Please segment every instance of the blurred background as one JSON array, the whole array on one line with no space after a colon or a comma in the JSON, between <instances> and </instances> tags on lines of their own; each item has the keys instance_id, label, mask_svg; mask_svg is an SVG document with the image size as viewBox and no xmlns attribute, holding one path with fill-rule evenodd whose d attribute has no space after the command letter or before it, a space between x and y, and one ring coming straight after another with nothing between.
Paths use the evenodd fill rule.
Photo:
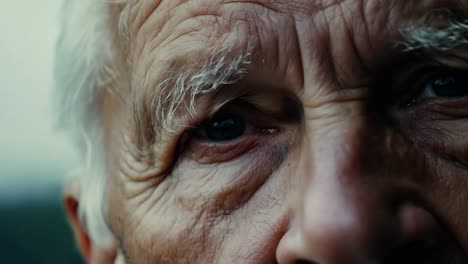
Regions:
<instances>
[{"instance_id":1,"label":"blurred background","mask_svg":"<svg viewBox=\"0 0 468 264\"><path fill-rule=\"evenodd\" d=\"M57 17L61 0L21 1L0 0L2 8L0 10L0 137L0 243L1 263L83 263L78 255L61 206L61 185L67 172L76 164L76 157L66 137L54 129L54 114L52 109L54 45L57 37L59 23Z\"/></svg>"}]
</instances>

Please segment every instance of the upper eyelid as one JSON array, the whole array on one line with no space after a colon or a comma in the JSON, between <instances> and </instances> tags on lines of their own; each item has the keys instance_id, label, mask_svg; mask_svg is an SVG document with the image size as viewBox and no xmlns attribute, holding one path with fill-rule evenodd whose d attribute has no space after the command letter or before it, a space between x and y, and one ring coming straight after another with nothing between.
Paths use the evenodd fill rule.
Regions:
<instances>
[{"instance_id":1,"label":"upper eyelid","mask_svg":"<svg viewBox=\"0 0 468 264\"><path fill-rule=\"evenodd\" d=\"M392 109L395 107L405 107L411 99L418 91L415 91L417 85L430 74L444 68L454 68L450 65L450 61L441 61L432 54L407 52L403 53L399 52L389 61L377 68L372 81L370 90L377 103L374 107L383 111L388 111L384 109Z\"/></svg>"},{"instance_id":2,"label":"upper eyelid","mask_svg":"<svg viewBox=\"0 0 468 264\"><path fill-rule=\"evenodd\" d=\"M397 105L402 106L406 106L410 104L421 91L421 85L428 80L433 73L440 71L444 67L440 66L430 65L432 66L423 66L418 68L402 78L398 80L398 82L392 84L393 86L397 86L392 88L393 92L395 92L394 97L397 101Z\"/></svg>"},{"instance_id":3,"label":"upper eyelid","mask_svg":"<svg viewBox=\"0 0 468 264\"><path fill-rule=\"evenodd\" d=\"M219 116L226 115L234 115L243 116L247 121L248 124L250 119L246 117L245 118L243 112L239 110L238 105L236 107L236 102L240 102L239 100L233 99L228 101L227 101L223 104L216 107L202 120L193 128L199 128L206 124L215 118Z\"/></svg>"},{"instance_id":4,"label":"upper eyelid","mask_svg":"<svg viewBox=\"0 0 468 264\"><path fill-rule=\"evenodd\" d=\"M425 84L426 85L428 81L430 81L434 74L448 73L461 74L468 74L468 69L461 69L445 66L440 66L431 69L430 68L431 72L426 72L424 77L417 77L420 79L416 84L412 84L412 88L411 93L407 93L401 103L397 104L400 106L405 107L413 106L418 103L421 99L429 97L439 97L437 96L428 96L424 97L423 93L427 92ZM448 100L445 97L444 100Z\"/></svg>"},{"instance_id":5,"label":"upper eyelid","mask_svg":"<svg viewBox=\"0 0 468 264\"><path fill-rule=\"evenodd\" d=\"M215 108L203 119L199 121L196 125L192 127L192 131L196 130L201 128L214 118L218 116L227 115L236 115L241 117L245 119L247 127L247 132L252 133L257 130L257 131L261 130L270 129L280 130L282 126L281 122L278 117L275 116L270 113L265 112L260 109L248 99L249 95L246 94L237 98L232 98L224 104L220 106Z\"/></svg>"},{"instance_id":6,"label":"upper eyelid","mask_svg":"<svg viewBox=\"0 0 468 264\"><path fill-rule=\"evenodd\" d=\"M383 84L392 91L399 90L403 86L407 86L407 83L419 76L420 76L425 72L432 71L443 68L452 68L447 63L443 63L432 56L427 54L413 54L405 53L395 62L390 62L389 64L382 67L374 75L376 76L373 82L376 89L378 89Z\"/></svg>"}]
</instances>

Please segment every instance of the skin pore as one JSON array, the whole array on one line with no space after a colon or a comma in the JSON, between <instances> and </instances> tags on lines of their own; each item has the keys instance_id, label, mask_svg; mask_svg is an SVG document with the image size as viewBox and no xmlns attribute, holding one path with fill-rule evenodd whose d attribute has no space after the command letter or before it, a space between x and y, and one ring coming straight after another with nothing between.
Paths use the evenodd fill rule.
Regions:
<instances>
[{"instance_id":1,"label":"skin pore","mask_svg":"<svg viewBox=\"0 0 468 264\"><path fill-rule=\"evenodd\" d=\"M107 177L107 218L109 226L117 240L117 257L125 263L467 263L468 227L464 217L468 207L468 139L468 94L465 76L456 72L467 70L466 50L461 47L445 52L418 50L404 53L395 43L402 41L401 28L435 10L448 8L463 16L468 9L462 1L352 0L348 1L326 0L237 0L170 0L164 1L140 0L131 2L129 8L126 57L119 82L102 95ZM159 85L183 70L200 69L211 60L232 60L244 58L242 75L208 93L201 93L194 98L195 113L190 113L186 103L176 110L165 130L154 116L155 98L162 97ZM459 89L447 97L439 88L455 89Z\"/></svg>"}]
</instances>

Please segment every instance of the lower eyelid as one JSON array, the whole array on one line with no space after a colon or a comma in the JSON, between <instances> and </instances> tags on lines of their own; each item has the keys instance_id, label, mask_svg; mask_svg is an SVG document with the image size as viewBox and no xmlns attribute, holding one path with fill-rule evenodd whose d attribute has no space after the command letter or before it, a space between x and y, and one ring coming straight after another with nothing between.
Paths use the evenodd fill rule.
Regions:
<instances>
[{"instance_id":1,"label":"lower eyelid","mask_svg":"<svg viewBox=\"0 0 468 264\"><path fill-rule=\"evenodd\" d=\"M189 158L199 163L204 164L208 164L219 163L229 161L234 159L245 154L250 151L256 148L260 145L262 140L257 137L252 135L253 136L246 136L233 141L221 143L209 142L201 140L194 140L190 143L186 150L185 154Z\"/></svg>"},{"instance_id":2,"label":"lower eyelid","mask_svg":"<svg viewBox=\"0 0 468 264\"><path fill-rule=\"evenodd\" d=\"M450 120L457 119L464 119L468 117L468 97L452 101L451 102L439 100L434 100L427 104L426 108L428 112L430 112L433 117L438 117L442 119L446 119Z\"/></svg>"}]
</instances>

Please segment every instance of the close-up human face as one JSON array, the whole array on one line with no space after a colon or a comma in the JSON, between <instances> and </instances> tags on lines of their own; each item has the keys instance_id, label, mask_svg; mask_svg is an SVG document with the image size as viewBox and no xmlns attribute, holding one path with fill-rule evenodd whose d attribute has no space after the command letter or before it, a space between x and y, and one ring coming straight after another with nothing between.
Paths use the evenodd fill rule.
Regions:
<instances>
[{"instance_id":1,"label":"close-up human face","mask_svg":"<svg viewBox=\"0 0 468 264\"><path fill-rule=\"evenodd\" d=\"M101 102L106 160L106 217L110 230L116 238L118 259L126 263L467 263L468 231L465 215L468 209L468 74L465 19L468 11L467 1L418 0L358 0L236 1L216 0L168 1L138 0L127 5L123 19L126 24L121 52L125 64L118 82L103 93Z\"/></svg>"}]
</instances>

